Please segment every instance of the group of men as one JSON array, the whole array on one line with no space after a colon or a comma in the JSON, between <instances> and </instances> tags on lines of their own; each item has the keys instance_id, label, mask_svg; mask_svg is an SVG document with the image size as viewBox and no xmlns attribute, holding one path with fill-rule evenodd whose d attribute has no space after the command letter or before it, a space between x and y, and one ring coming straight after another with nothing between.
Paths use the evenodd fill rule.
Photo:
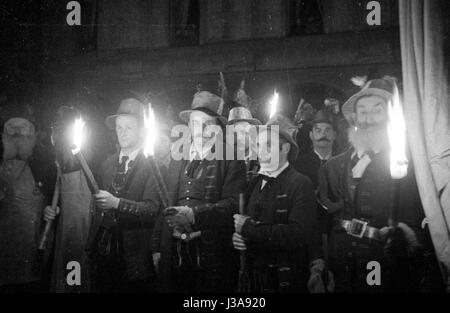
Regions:
<instances>
[{"instance_id":1,"label":"group of men","mask_svg":"<svg viewBox=\"0 0 450 313\"><path fill-rule=\"evenodd\" d=\"M411 165L407 176L398 182L399 188L394 188L389 170L389 143L386 128L388 120L388 104L394 93L391 79L373 79L342 106L342 114L349 126L348 135L351 147L340 154L335 151L338 125L335 117L326 110L317 112L307 124L312 147L303 152L298 145L301 129L284 116L276 114L264 125L243 105L232 108L227 119L222 116L224 100L208 91L196 92L190 110L182 111L178 116L190 129L189 139L184 146L187 157L175 158L172 150L170 162L157 162L159 175L144 154L143 145L147 134L144 121L145 106L136 99L123 99L116 114L106 118L106 125L115 132L120 149L94 171L100 191L93 194L76 160L61 140L69 131L55 127L51 138L57 151L57 163L62 172L59 179L61 198L59 207L48 205L39 213L38 205L18 208L16 199L42 195L50 183L30 174L35 188L24 189L14 183L19 172L10 170L10 166L29 168L31 155L3 156L1 171L2 181L0 219L3 242L0 263L0 291L31 291L42 275L30 275L32 265L37 263L35 242L40 234L37 222L58 220L53 257L52 290L59 292L131 292L230 293L240 291L260 293L299 292L357 292L428 291L433 284L430 264L435 263ZM7 120L4 126L3 143L11 136L27 136L35 128L28 118L15 116ZM81 263L83 275L79 284L67 285L67 260ZM368 284L368 266L372 261L380 265L378 284ZM226 135L226 126L233 126L236 141L230 142ZM27 264L8 264L15 269L5 270L3 265L19 258ZM24 251L12 249L10 239L17 245L24 244ZM21 223L26 231L8 229ZM26 244L21 238L29 233ZM80 234L68 238L70 232ZM394 195L397 205L391 205ZM212 133L211 128L222 130Z\"/></svg>"}]
</instances>

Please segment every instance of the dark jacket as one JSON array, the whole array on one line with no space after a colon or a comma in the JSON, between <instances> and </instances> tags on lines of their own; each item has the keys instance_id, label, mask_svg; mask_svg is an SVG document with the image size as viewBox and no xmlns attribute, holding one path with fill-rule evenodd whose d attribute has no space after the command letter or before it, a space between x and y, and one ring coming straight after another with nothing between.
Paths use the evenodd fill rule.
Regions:
<instances>
[{"instance_id":1,"label":"dark jacket","mask_svg":"<svg viewBox=\"0 0 450 313\"><path fill-rule=\"evenodd\" d=\"M390 175L389 156L388 150L375 155L365 171L356 188L352 188L352 171L351 160L354 150L351 149L329 160L319 171L319 197L321 201L328 209L328 213L333 214L334 218L343 218L347 219L358 218L363 218L368 220L372 226L380 228L386 226L390 215L393 181ZM399 205L397 214L399 222L403 222L412 227L419 228L424 217L423 211L414 175L413 168L410 163L407 176L399 181Z\"/></svg>"},{"instance_id":2,"label":"dark jacket","mask_svg":"<svg viewBox=\"0 0 450 313\"><path fill-rule=\"evenodd\" d=\"M313 186L310 180L305 176L297 172L293 167L289 166L273 181L268 182L264 189L260 191L262 179L258 176L252 181L246 194L247 209L245 213L251 217L245 223L242 228L242 236L248 240L248 251L251 255L254 268L258 268L264 271L269 265L278 268L288 267L291 271L289 276L294 279L291 283L298 291L306 286L306 278L309 271L309 262L321 256L320 249L320 240L317 230L316 204ZM274 290L278 290L275 285Z\"/></svg>"},{"instance_id":3,"label":"dark jacket","mask_svg":"<svg viewBox=\"0 0 450 313\"><path fill-rule=\"evenodd\" d=\"M293 166L298 172L306 176L310 179L313 185L316 190L318 186L318 173L321 166L321 161L317 154L312 150L304 154L298 156Z\"/></svg>"},{"instance_id":4,"label":"dark jacket","mask_svg":"<svg viewBox=\"0 0 450 313\"><path fill-rule=\"evenodd\" d=\"M200 238L202 249L200 256L203 266L210 266L214 263L220 262L222 266L228 264L234 252L232 246L231 238L234 228L232 216L238 212L238 196L245 183L245 165L243 161L226 161L224 152L224 160L214 160L208 161L207 165L215 168L208 178L208 182L205 188L204 201L200 204L193 207L195 222L192 230L203 232ZM154 230L152 241L152 251L161 252L160 271L161 280L163 284L161 287L163 291L171 290L170 284L171 280L172 244L172 233L161 215ZM180 173L185 170L186 160L172 160L168 170L167 183L169 195L169 205L176 205L179 198L180 180Z\"/></svg>"},{"instance_id":5,"label":"dark jacket","mask_svg":"<svg viewBox=\"0 0 450 313\"><path fill-rule=\"evenodd\" d=\"M119 241L122 241L122 247L119 252L119 257L124 263L124 269L123 278L130 281L146 279L153 274L153 265L150 247L151 234L154 223L159 211L159 199L156 189L156 182L152 173L148 162L145 158L141 151L137 156L131 168L129 168L125 181L124 187L116 194L112 186L113 179L116 174L119 160L118 152L106 160L101 167L98 176L98 184L100 189L108 191L120 199L117 217L117 222L115 226L118 233ZM90 238L98 231L98 226L106 222L102 215L102 210L96 209L95 216L91 230Z\"/></svg>"}]
</instances>

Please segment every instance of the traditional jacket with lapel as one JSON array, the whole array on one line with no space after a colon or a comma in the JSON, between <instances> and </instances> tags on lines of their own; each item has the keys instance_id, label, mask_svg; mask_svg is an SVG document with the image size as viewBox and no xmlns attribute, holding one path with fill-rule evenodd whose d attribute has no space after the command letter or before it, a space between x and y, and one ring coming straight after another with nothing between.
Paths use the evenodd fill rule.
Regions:
<instances>
[{"instance_id":1,"label":"traditional jacket with lapel","mask_svg":"<svg viewBox=\"0 0 450 313\"><path fill-rule=\"evenodd\" d=\"M153 266L150 247L151 234L154 223L159 211L159 196L156 191L156 182L151 172L149 165L142 152L140 152L127 172L124 185L119 192L115 192L112 183L117 170L119 159L118 152L106 160L102 165L98 174L98 180L99 188L110 192L120 199L116 221L116 225L123 243L120 258L125 262L125 277L129 280L135 280L144 279L153 273ZM106 222L102 210L96 209L95 217L91 229L90 237L95 238L97 230Z\"/></svg>"},{"instance_id":2,"label":"traditional jacket with lapel","mask_svg":"<svg viewBox=\"0 0 450 313\"><path fill-rule=\"evenodd\" d=\"M322 203L335 218L343 218L347 219L358 218L365 218L375 227L383 227L387 225L387 221L390 216L390 205L392 197L392 182L389 169L389 151L382 151L374 156L356 187L352 182L352 168L351 161L354 150L351 149L329 160L319 171L319 197ZM408 166L408 175L399 181L399 205L397 215L399 222L403 222L413 227L419 228L424 217L412 166Z\"/></svg>"},{"instance_id":3,"label":"traditional jacket with lapel","mask_svg":"<svg viewBox=\"0 0 450 313\"><path fill-rule=\"evenodd\" d=\"M268 268L283 269L288 269L291 277L289 290L299 290L306 285L306 279L309 272L309 262L320 257L320 240L317 230L316 204L313 186L310 180L305 176L297 172L293 167L289 166L276 178L272 181L267 182L261 191L261 177L255 177L250 184L246 194L246 214L251 217L242 227L242 236L248 239L248 251L251 255L254 268L263 273L267 272ZM278 286L265 286L276 291L282 291Z\"/></svg>"},{"instance_id":4,"label":"traditional jacket with lapel","mask_svg":"<svg viewBox=\"0 0 450 313\"><path fill-rule=\"evenodd\" d=\"M245 184L245 165L243 161L225 160L226 153L224 150L224 159L207 161L209 171L204 185L204 202L194 207L195 223L193 227L194 231L200 230L202 234L200 238L202 243L201 260L206 267L210 265L208 260L221 259L225 265L233 253L231 238L233 230L233 215L238 212L238 196ZM170 286L172 234L164 219L160 215L154 230L152 240L152 251L161 252L160 274L163 284L161 288L166 291L170 290ZM168 170L167 181L170 205L175 205L179 198L180 176L189 160L172 160Z\"/></svg>"}]
</instances>

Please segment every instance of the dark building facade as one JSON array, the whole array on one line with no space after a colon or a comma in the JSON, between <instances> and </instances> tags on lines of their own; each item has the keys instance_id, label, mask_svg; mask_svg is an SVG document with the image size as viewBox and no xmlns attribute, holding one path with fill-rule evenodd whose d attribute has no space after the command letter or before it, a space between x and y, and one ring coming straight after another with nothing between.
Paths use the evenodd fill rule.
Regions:
<instances>
[{"instance_id":1,"label":"dark building facade","mask_svg":"<svg viewBox=\"0 0 450 313\"><path fill-rule=\"evenodd\" d=\"M128 92L149 93L156 106L172 105L174 113L189 105L197 86L212 91L217 91L218 73L223 71L230 95L236 91L241 80L245 78L247 93L261 104L255 113L261 117L266 116L268 100L276 87L281 99L280 108L288 115L293 115L301 97L316 105L322 104L325 97L334 97L343 100L358 88L351 84L350 77L357 75L382 76L387 74L400 77L401 73L397 1L380 0L381 14L381 26L369 26L366 19L370 11L366 8L368 0L184 0L83 0L81 4L81 26L69 26L66 22L67 9L64 2L45 6L43 10L48 16L45 25L41 27L39 57L41 61L38 92L40 100L51 106L67 102L81 93L88 93L103 104L105 114L113 111L120 99Z\"/></svg>"}]
</instances>

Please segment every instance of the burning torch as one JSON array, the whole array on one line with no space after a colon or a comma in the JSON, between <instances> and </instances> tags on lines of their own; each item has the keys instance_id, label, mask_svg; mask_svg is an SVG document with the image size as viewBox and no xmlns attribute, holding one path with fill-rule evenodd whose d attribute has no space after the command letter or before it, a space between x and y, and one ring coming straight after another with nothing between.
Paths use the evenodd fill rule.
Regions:
<instances>
[{"instance_id":1,"label":"burning torch","mask_svg":"<svg viewBox=\"0 0 450 313\"><path fill-rule=\"evenodd\" d=\"M277 112L278 107L279 95L275 89L273 96L269 103L270 107L269 119L270 118L272 118Z\"/></svg>"},{"instance_id":2,"label":"burning torch","mask_svg":"<svg viewBox=\"0 0 450 313\"><path fill-rule=\"evenodd\" d=\"M72 137L73 139L72 150L71 148L72 153L77 159L86 178L91 190L91 194L99 194L99 188L97 183L92 172L87 163L81 151L82 146L83 142L83 131L85 123L81 116L74 120L73 133Z\"/></svg>"},{"instance_id":3,"label":"burning torch","mask_svg":"<svg viewBox=\"0 0 450 313\"><path fill-rule=\"evenodd\" d=\"M389 222L390 226L396 226L397 215L399 202L399 183L402 178L406 177L408 166L408 160L406 157L406 125L397 85L394 83L393 97L388 104L388 113L389 119L387 128L390 146L390 173L393 180L391 193L392 197L391 210L392 213Z\"/></svg>"},{"instance_id":4,"label":"burning torch","mask_svg":"<svg viewBox=\"0 0 450 313\"><path fill-rule=\"evenodd\" d=\"M158 166L154 157L154 147L156 140L158 134L157 129L156 121L154 113L150 103L149 103L147 112L144 117L144 125L147 131L146 139L144 145L144 155L149 162L152 173L156 179L157 184L157 190L163 204L164 208L169 207L169 199L167 187L164 181L160 170Z\"/></svg>"}]
</instances>

